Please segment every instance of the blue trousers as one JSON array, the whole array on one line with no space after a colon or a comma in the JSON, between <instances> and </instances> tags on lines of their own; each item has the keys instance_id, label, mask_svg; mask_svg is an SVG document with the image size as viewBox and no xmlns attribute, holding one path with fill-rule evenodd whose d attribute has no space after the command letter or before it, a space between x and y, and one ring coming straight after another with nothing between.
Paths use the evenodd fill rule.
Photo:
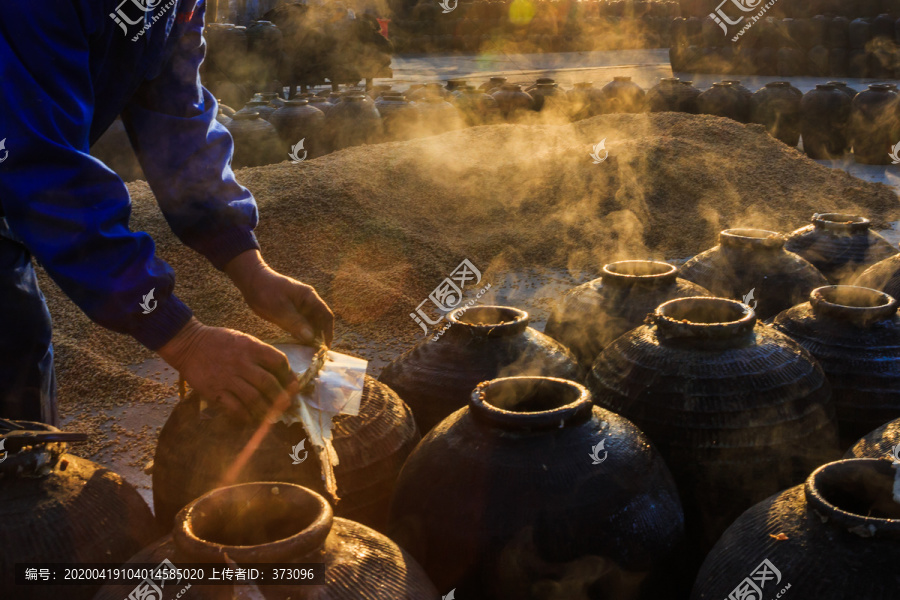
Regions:
<instances>
[{"instance_id":1,"label":"blue trousers","mask_svg":"<svg viewBox=\"0 0 900 600\"><path fill-rule=\"evenodd\" d=\"M26 420L58 425L56 387L51 340L52 333L50 315L43 295L39 288L29 252L8 228L5 219L0 218L0 418Z\"/></svg>"}]
</instances>

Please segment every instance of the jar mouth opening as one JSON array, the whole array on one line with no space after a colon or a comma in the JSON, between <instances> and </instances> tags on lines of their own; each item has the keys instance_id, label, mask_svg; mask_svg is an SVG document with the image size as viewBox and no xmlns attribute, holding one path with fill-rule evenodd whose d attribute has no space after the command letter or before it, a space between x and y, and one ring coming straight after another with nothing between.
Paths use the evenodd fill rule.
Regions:
<instances>
[{"instance_id":1,"label":"jar mouth opening","mask_svg":"<svg viewBox=\"0 0 900 600\"><path fill-rule=\"evenodd\" d=\"M559 428L566 424L586 420L593 411L589 390L575 381L557 378L534 376L520 376L499 378L480 383L472 393L469 405L477 419L508 429L533 430Z\"/></svg>"},{"instance_id":2,"label":"jar mouth opening","mask_svg":"<svg viewBox=\"0 0 900 600\"><path fill-rule=\"evenodd\" d=\"M447 320L457 327L461 326L486 333L524 330L530 320L527 312L513 307L490 305L461 307L455 309L447 315Z\"/></svg>"},{"instance_id":3,"label":"jar mouth opening","mask_svg":"<svg viewBox=\"0 0 900 600\"><path fill-rule=\"evenodd\" d=\"M232 118L240 120L252 120L260 118L260 113L256 111L252 111L242 112L239 111L234 114Z\"/></svg>"},{"instance_id":4,"label":"jar mouth opening","mask_svg":"<svg viewBox=\"0 0 900 600\"><path fill-rule=\"evenodd\" d=\"M894 84L878 83L873 84L869 84L868 89L878 91L887 91L895 88Z\"/></svg>"},{"instance_id":5,"label":"jar mouth opening","mask_svg":"<svg viewBox=\"0 0 900 600\"><path fill-rule=\"evenodd\" d=\"M629 82L633 79L632 78L631 76L614 76L614 81L623 82Z\"/></svg>"},{"instance_id":6,"label":"jar mouth opening","mask_svg":"<svg viewBox=\"0 0 900 600\"><path fill-rule=\"evenodd\" d=\"M602 276L618 280L657 280L674 278L678 271L677 267L667 263L658 261L634 260L626 260L607 264L602 267Z\"/></svg>"},{"instance_id":7,"label":"jar mouth opening","mask_svg":"<svg viewBox=\"0 0 900 600\"><path fill-rule=\"evenodd\" d=\"M672 300L662 304L656 310L657 315L673 321L688 325L737 325L745 322L753 316L752 310L748 311L748 307L736 301L723 298L705 297L692 297Z\"/></svg>"},{"instance_id":8,"label":"jar mouth opening","mask_svg":"<svg viewBox=\"0 0 900 600\"><path fill-rule=\"evenodd\" d=\"M664 78L661 78L660 82L667 83L679 83L681 82L680 78L674 77L668 77Z\"/></svg>"},{"instance_id":9,"label":"jar mouth opening","mask_svg":"<svg viewBox=\"0 0 900 600\"><path fill-rule=\"evenodd\" d=\"M719 243L726 246L746 246L759 247L780 248L784 246L785 242L785 238L780 233L768 230L744 228L722 230L719 235Z\"/></svg>"},{"instance_id":10,"label":"jar mouth opening","mask_svg":"<svg viewBox=\"0 0 900 600\"><path fill-rule=\"evenodd\" d=\"M829 85L835 87L843 87L847 86L847 83L842 81L830 81L825 84L825 85Z\"/></svg>"},{"instance_id":11,"label":"jar mouth opening","mask_svg":"<svg viewBox=\"0 0 900 600\"><path fill-rule=\"evenodd\" d=\"M810 302L816 314L846 320L861 326L867 326L878 321L889 318L897 313L898 301L890 295L875 289L848 285L821 286L813 290L810 295Z\"/></svg>"},{"instance_id":12,"label":"jar mouth opening","mask_svg":"<svg viewBox=\"0 0 900 600\"><path fill-rule=\"evenodd\" d=\"M308 99L302 98L304 99L299 99L289 100L285 102L285 106L304 106L309 104Z\"/></svg>"},{"instance_id":13,"label":"jar mouth opening","mask_svg":"<svg viewBox=\"0 0 900 600\"><path fill-rule=\"evenodd\" d=\"M776 81L774 82L770 82L766 84L766 87L790 87L790 82L784 81Z\"/></svg>"},{"instance_id":14,"label":"jar mouth opening","mask_svg":"<svg viewBox=\"0 0 900 600\"><path fill-rule=\"evenodd\" d=\"M826 83L824 84L816 84L816 89L825 90L832 90L837 88L834 84Z\"/></svg>"},{"instance_id":15,"label":"jar mouth opening","mask_svg":"<svg viewBox=\"0 0 900 600\"><path fill-rule=\"evenodd\" d=\"M871 537L887 533L891 538L900 535L900 504L893 499L895 472L891 462L881 459L846 459L821 466L812 473L805 483L805 494L810 507L836 525L844 527L863 537Z\"/></svg>"},{"instance_id":16,"label":"jar mouth opening","mask_svg":"<svg viewBox=\"0 0 900 600\"><path fill-rule=\"evenodd\" d=\"M859 231L868 229L871 221L863 216L841 213L817 213L813 215L812 222L817 227L835 230L848 230Z\"/></svg>"},{"instance_id":17,"label":"jar mouth opening","mask_svg":"<svg viewBox=\"0 0 900 600\"><path fill-rule=\"evenodd\" d=\"M279 482L258 482L233 485L216 489L202 496L183 509L178 516L174 533L176 544L189 555L206 558L227 554L237 562L251 554L261 559L260 550L274 557L286 552L307 552L321 546L331 527L333 516L332 508L321 495L295 484Z\"/></svg>"}]
</instances>

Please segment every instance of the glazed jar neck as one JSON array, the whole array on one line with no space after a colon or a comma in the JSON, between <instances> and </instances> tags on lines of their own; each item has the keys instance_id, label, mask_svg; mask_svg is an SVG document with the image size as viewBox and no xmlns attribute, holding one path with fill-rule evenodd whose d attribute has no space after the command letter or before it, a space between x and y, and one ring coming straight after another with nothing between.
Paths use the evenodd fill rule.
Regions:
<instances>
[{"instance_id":1,"label":"glazed jar neck","mask_svg":"<svg viewBox=\"0 0 900 600\"><path fill-rule=\"evenodd\" d=\"M824 286L811 291L810 303L816 316L825 320L850 323L859 327L868 327L880 321L894 317L898 309L898 301L889 295L874 289L844 285Z\"/></svg>"},{"instance_id":2,"label":"glazed jar neck","mask_svg":"<svg viewBox=\"0 0 900 600\"><path fill-rule=\"evenodd\" d=\"M752 252L776 252L782 250L786 240L781 234L772 231L755 229L728 229L719 233L718 241L722 248L733 251Z\"/></svg>"},{"instance_id":3,"label":"glazed jar neck","mask_svg":"<svg viewBox=\"0 0 900 600\"><path fill-rule=\"evenodd\" d=\"M447 321L451 325L447 333L457 339L472 340L481 340L516 337L524 333L530 321L528 313L517 308L487 305L485 306L459 307L447 314Z\"/></svg>"},{"instance_id":4,"label":"glazed jar neck","mask_svg":"<svg viewBox=\"0 0 900 600\"><path fill-rule=\"evenodd\" d=\"M677 277L678 269L668 263L653 261L633 260L629 261L621 261L604 265L601 276L603 285L609 285L615 287L629 287L637 285L653 288L660 288L675 284Z\"/></svg>"},{"instance_id":5,"label":"glazed jar neck","mask_svg":"<svg viewBox=\"0 0 900 600\"><path fill-rule=\"evenodd\" d=\"M826 231L834 233L862 233L868 231L870 223L869 219L855 215L836 213L828 213L818 214L813 215L812 222L814 226L818 230Z\"/></svg>"},{"instance_id":6,"label":"glazed jar neck","mask_svg":"<svg viewBox=\"0 0 900 600\"><path fill-rule=\"evenodd\" d=\"M804 487L807 509L816 515L816 520L824 521L828 526L844 530L861 537L900 540L900 504L893 499L893 488L897 472L889 460L870 459L847 459L823 465L814 471L807 480Z\"/></svg>"},{"instance_id":7,"label":"glazed jar neck","mask_svg":"<svg viewBox=\"0 0 900 600\"><path fill-rule=\"evenodd\" d=\"M470 397L469 409L476 420L488 426L521 433L553 430L576 426L590 419L593 409L590 392L583 386L573 381L558 378L525 376L500 378L483 382L477 386Z\"/></svg>"},{"instance_id":8,"label":"glazed jar neck","mask_svg":"<svg viewBox=\"0 0 900 600\"><path fill-rule=\"evenodd\" d=\"M195 562L225 562L225 555L238 564L251 563L302 562L304 557L309 557L321 549L332 527L333 511L327 501L319 494L295 484L283 483L245 483L216 489L193 501L178 513L173 531L173 539L179 551Z\"/></svg>"},{"instance_id":9,"label":"glazed jar neck","mask_svg":"<svg viewBox=\"0 0 900 600\"><path fill-rule=\"evenodd\" d=\"M655 312L648 316L649 322L656 326L658 340L665 345L712 350L719 350L743 346L751 341L756 323L756 317L753 310L737 301L722 298L706 297L691 297L671 300L660 305Z\"/></svg>"}]
</instances>

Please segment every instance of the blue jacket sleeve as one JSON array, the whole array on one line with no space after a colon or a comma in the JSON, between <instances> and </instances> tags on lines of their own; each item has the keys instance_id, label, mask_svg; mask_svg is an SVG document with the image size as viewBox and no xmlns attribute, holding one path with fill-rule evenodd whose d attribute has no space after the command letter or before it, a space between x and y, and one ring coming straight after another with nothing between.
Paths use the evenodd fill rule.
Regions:
<instances>
[{"instance_id":1,"label":"blue jacket sleeve","mask_svg":"<svg viewBox=\"0 0 900 600\"><path fill-rule=\"evenodd\" d=\"M94 92L89 62L89 40L78 4L67 0L49 0L40 3L24 2L4 3L0 27L0 131L8 153L0 152L0 207L12 230L65 293L94 321L115 331L130 334L150 349L158 349L191 319L191 310L174 295L174 274L169 266L154 255L154 243L147 234L129 231L130 199L123 182L110 170L88 154L89 130L93 115Z\"/></svg>"},{"instance_id":2,"label":"blue jacket sleeve","mask_svg":"<svg viewBox=\"0 0 900 600\"><path fill-rule=\"evenodd\" d=\"M142 85L123 112L123 119L147 179L171 228L183 243L207 257L220 270L233 258L244 251L259 248L253 232L258 220L256 204L250 192L237 183L230 165L233 152L233 142L229 132L215 119L218 109L215 98L200 83L199 70L206 48L202 35L205 1L186 0L178 13L167 58L160 74Z\"/></svg>"}]
</instances>

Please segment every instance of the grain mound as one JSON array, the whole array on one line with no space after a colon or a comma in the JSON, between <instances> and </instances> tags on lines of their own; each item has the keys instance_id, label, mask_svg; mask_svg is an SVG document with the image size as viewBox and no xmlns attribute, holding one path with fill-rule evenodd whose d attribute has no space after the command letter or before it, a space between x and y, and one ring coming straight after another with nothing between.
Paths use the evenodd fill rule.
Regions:
<instances>
[{"instance_id":1,"label":"grain mound","mask_svg":"<svg viewBox=\"0 0 900 600\"><path fill-rule=\"evenodd\" d=\"M279 271L314 285L337 313L336 349L353 352L374 339L376 351L397 354L422 335L408 315L463 258L469 258L488 278L506 269L536 265L596 273L605 262L626 258L682 259L714 245L716 232L726 227L756 227L786 232L807 223L813 212L837 211L863 214L879 226L896 217L897 198L888 187L855 179L843 171L826 168L766 135L761 126L746 126L718 117L660 113L649 115L607 115L563 126L501 125L472 128L423 139L352 148L299 164L285 163L238 171L238 179L253 191L260 205L261 221L257 231L266 259ZM146 184L138 181L128 186L134 200L132 227L149 232L157 242L158 254L172 265L178 275L177 292L206 324L232 327L268 339L281 333L251 313L227 278L178 242L168 229ZM94 326L44 277L42 281L59 339L67 341L58 347L61 412L68 415L80 410L85 382L131 377L121 366L150 357L136 342ZM589 152L603 139L609 158L596 165ZM133 386L130 401L160 391ZM97 400L111 405L124 399L119 392ZM91 362L74 357L83 352L105 359Z\"/></svg>"}]
</instances>

